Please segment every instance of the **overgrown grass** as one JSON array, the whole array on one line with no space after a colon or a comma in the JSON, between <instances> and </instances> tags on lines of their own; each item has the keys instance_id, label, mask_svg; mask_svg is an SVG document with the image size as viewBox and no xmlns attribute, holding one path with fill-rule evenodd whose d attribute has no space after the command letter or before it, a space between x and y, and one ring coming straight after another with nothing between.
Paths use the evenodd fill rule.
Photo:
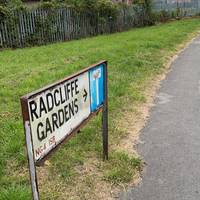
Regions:
<instances>
[{"instance_id":1,"label":"overgrown grass","mask_svg":"<svg viewBox=\"0 0 200 200\"><path fill-rule=\"evenodd\" d=\"M113 184L126 183L130 182L133 178L135 171L136 170L140 170L141 168L141 161L139 158L131 157L125 152L113 152L110 157L110 160L106 162L104 168L105 168L105 172L104 179L111 182Z\"/></svg>"},{"instance_id":2,"label":"overgrown grass","mask_svg":"<svg viewBox=\"0 0 200 200\"><path fill-rule=\"evenodd\" d=\"M200 29L200 19L185 20L178 21L157 26L135 29L127 32L62 43L39 47L14 50L6 50L0 53L0 187L0 200L16 200L14 199L26 200L31 198L30 186L26 168L27 164L25 145L24 133L22 124L20 102L19 101L20 96L67 76L102 59L108 60L109 66L109 126L110 144L114 144L120 141L120 139L125 133L117 131L114 123L129 106L131 104L136 105L145 102L145 96L143 91L155 75L162 73L163 66L167 58L175 52L178 45L186 41L190 35ZM101 160L102 145L101 142L101 116L99 115L85 128L58 151L54 155L50 160L51 164L49 168L52 177L58 177L62 181L67 182L69 187L76 180L77 174L75 167L87 163L88 159L93 159ZM126 182L130 181L131 177L138 168L139 171L141 163L140 159L129 156L123 152L117 152L111 150L110 160L101 167L104 179L113 183ZM53 199L44 192L42 198L47 199ZM137 110L137 106L133 109Z\"/></svg>"}]
</instances>

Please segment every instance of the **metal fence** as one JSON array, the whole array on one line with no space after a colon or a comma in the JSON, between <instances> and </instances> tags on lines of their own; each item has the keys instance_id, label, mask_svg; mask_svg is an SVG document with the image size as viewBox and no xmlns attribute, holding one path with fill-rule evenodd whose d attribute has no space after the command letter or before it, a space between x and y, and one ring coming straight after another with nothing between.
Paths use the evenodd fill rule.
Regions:
<instances>
[{"instance_id":1,"label":"metal fence","mask_svg":"<svg viewBox=\"0 0 200 200\"><path fill-rule=\"evenodd\" d=\"M160 11L173 12L180 16L191 16L198 15L200 12L200 0L154 0L152 6L154 11Z\"/></svg>"},{"instance_id":2,"label":"metal fence","mask_svg":"<svg viewBox=\"0 0 200 200\"><path fill-rule=\"evenodd\" d=\"M115 18L107 17L100 13L98 15L92 16L85 13L79 13L75 12L72 8L68 8L52 10L45 10L39 9L28 11L21 11L13 13L13 15L6 20L0 22L0 48L13 48L29 46L51 43L59 41L63 41L82 38L96 35L115 32L119 31L123 31L133 27L140 26L144 25L144 13L142 8L138 7L132 7L130 8L122 9L119 13Z\"/></svg>"},{"instance_id":3,"label":"metal fence","mask_svg":"<svg viewBox=\"0 0 200 200\"><path fill-rule=\"evenodd\" d=\"M15 12L5 20L0 21L0 48L14 48L46 44L56 42L83 38L103 34L123 31L131 28L145 25L147 17L142 7L136 6L132 6L132 7L121 9L117 16L113 18L106 16L102 12L94 15L90 15L86 13L77 13L72 8L68 8L49 10L35 9L37 10L21 11ZM200 0L154 0L152 6L154 11L158 12L163 11L170 13L175 13L175 16L192 16L200 13Z\"/></svg>"}]
</instances>

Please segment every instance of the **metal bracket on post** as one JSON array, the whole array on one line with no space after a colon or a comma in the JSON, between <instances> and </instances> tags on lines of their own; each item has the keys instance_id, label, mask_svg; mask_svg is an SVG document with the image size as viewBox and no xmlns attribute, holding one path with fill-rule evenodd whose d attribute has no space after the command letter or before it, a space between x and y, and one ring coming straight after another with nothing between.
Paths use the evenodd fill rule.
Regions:
<instances>
[{"instance_id":1,"label":"metal bracket on post","mask_svg":"<svg viewBox=\"0 0 200 200\"><path fill-rule=\"evenodd\" d=\"M103 160L108 160L108 80L107 65L107 61L104 65L104 102L102 116L102 128L103 144Z\"/></svg>"}]
</instances>

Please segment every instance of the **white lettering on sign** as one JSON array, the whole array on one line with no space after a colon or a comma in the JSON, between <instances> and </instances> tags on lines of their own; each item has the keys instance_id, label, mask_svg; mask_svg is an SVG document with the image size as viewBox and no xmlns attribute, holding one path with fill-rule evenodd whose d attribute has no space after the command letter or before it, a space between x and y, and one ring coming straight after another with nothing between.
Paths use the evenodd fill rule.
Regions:
<instances>
[{"instance_id":1,"label":"white lettering on sign","mask_svg":"<svg viewBox=\"0 0 200 200\"><path fill-rule=\"evenodd\" d=\"M52 149L59 143L63 140L84 120L90 115L90 99L89 80L89 76L88 71L80 75L61 84L57 85L52 89L47 90L44 92L28 100L28 105L30 122L33 144L34 157L36 161L44 157Z\"/></svg>"}]
</instances>

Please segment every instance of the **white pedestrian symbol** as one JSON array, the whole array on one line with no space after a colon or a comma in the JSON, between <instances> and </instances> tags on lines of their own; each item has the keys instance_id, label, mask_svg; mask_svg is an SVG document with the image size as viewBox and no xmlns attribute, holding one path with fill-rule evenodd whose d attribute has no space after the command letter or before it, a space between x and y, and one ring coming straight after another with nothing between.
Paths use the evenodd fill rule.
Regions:
<instances>
[{"instance_id":1,"label":"white pedestrian symbol","mask_svg":"<svg viewBox=\"0 0 200 200\"><path fill-rule=\"evenodd\" d=\"M98 81L101 76L101 71L102 70L98 69L94 71L93 74L93 80L95 80L96 84L96 93L97 105L99 105L99 85Z\"/></svg>"}]
</instances>

